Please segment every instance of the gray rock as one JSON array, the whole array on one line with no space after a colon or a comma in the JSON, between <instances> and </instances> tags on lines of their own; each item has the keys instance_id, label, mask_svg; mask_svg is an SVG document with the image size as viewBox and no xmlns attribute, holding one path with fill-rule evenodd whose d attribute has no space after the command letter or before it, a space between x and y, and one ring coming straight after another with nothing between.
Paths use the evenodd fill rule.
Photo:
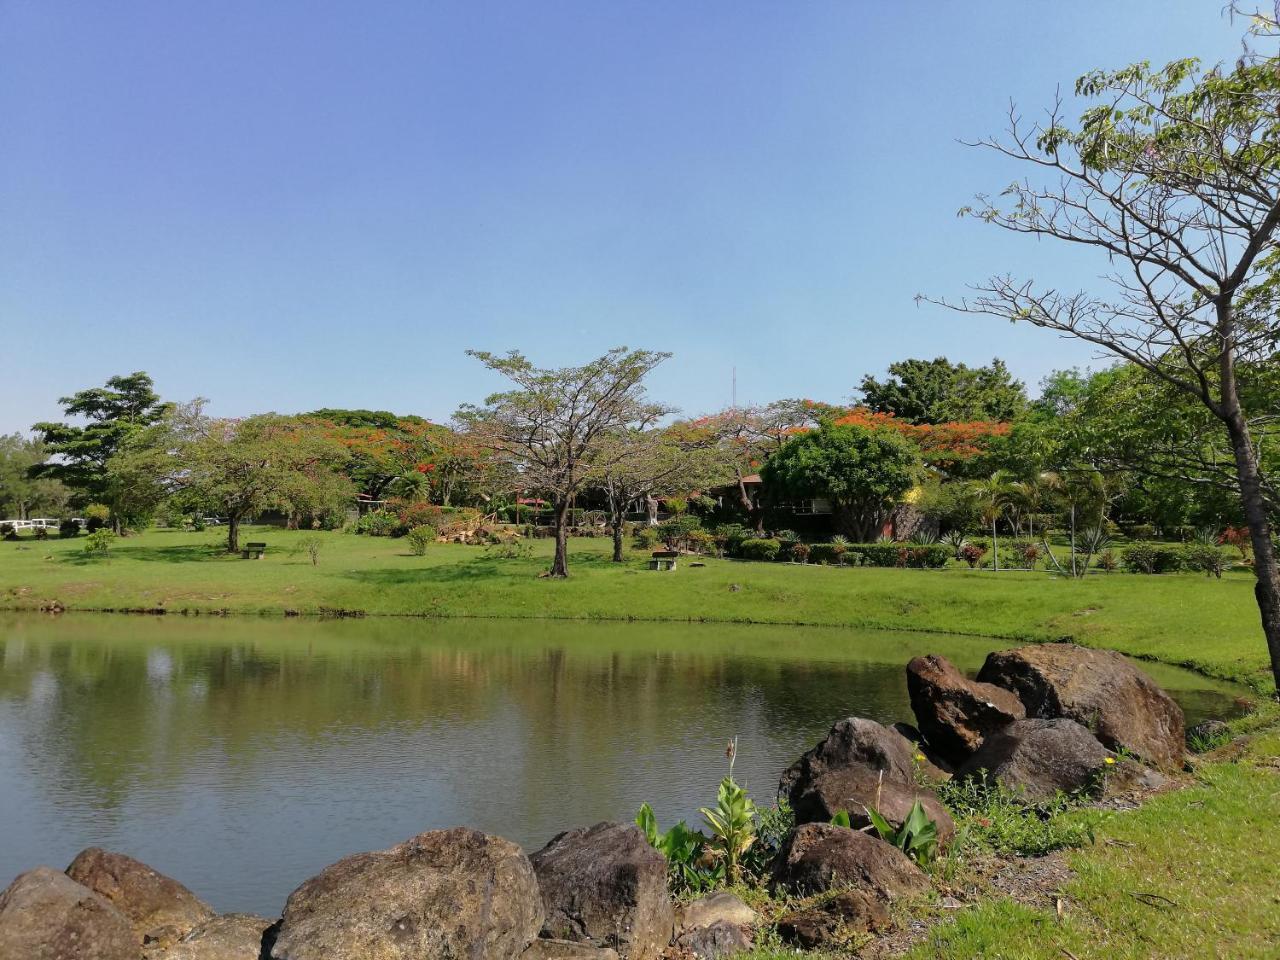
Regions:
<instances>
[{"instance_id":1,"label":"gray rock","mask_svg":"<svg viewBox=\"0 0 1280 960\"><path fill-rule=\"evenodd\" d=\"M1124 750L1167 771L1180 769L1185 761L1184 715L1174 700L1142 672L1117 652L1084 648L1073 644L1043 644L990 654L977 679L1016 692L1025 707L1028 718L1068 718L1088 728L1101 743L1112 750Z\"/></svg>"},{"instance_id":2,"label":"gray rock","mask_svg":"<svg viewBox=\"0 0 1280 960\"><path fill-rule=\"evenodd\" d=\"M914 745L898 732L869 719L850 717L836 723L823 741L807 752L784 773L779 784L779 794L787 796L794 801L812 780L830 770L861 767L874 772L884 771L886 779L908 784L914 783Z\"/></svg>"},{"instance_id":3,"label":"gray rock","mask_svg":"<svg viewBox=\"0 0 1280 960\"><path fill-rule=\"evenodd\" d=\"M1230 738L1230 726L1222 720L1210 719L1195 725L1186 731L1186 744L1191 749L1201 751L1214 748Z\"/></svg>"},{"instance_id":4,"label":"gray rock","mask_svg":"<svg viewBox=\"0 0 1280 960\"><path fill-rule=\"evenodd\" d=\"M727 891L719 891L691 901L680 910L679 925L681 930L707 926L723 921L751 928L758 920L758 913L735 895Z\"/></svg>"},{"instance_id":5,"label":"gray rock","mask_svg":"<svg viewBox=\"0 0 1280 960\"><path fill-rule=\"evenodd\" d=\"M144 951L144 960L259 960L269 955L270 942L274 939L274 921L250 914L227 914L212 918L191 931L178 943L165 947L153 947Z\"/></svg>"},{"instance_id":6,"label":"gray rock","mask_svg":"<svg viewBox=\"0 0 1280 960\"><path fill-rule=\"evenodd\" d=\"M421 960L425 958L518 958L542 927L543 911L537 880L527 857L515 843L463 827L420 834L388 850L357 854L333 864L295 890L288 899L271 956L274 960Z\"/></svg>"},{"instance_id":7,"label":"gray rock","mask_svg":"<svg viewBox=\"0 0 1280 960\"><path fill-rule=\"evenodd\" d=\"M214 911L184 886L134 858L95 847L84 849L72 862L66 872L71 879L103 896L127 916L140 942L165 945L176 942L200 924L214 916Z\"/></svg>"},{"instance_id":8,"label":"gray rock","mask_svg":"<svg viewBox=\"0 0 1280 960\"><path fill-rule=\"evenodd\" d=\"M793 795L791 802L797 823L828 823L839 811L849 813L851 827L860 829L871 824L866 808L874 808L896 828L901 828L916 801L920 802L930 819L936 822L940 847L948 845L955 833L955 824L949 813L931 790L886 779L864 767L850 767L842 769L829 770L812 779Z\"/></svg>"},{"instance_id":9,"label":"gray rock","mask_svg":"<svg viewBox=\"0 0 1280 960\"><path fill-rule=\"evenodd\" d=\"M751 929L725 920L718 920L711 924L692 928L681 933L675 942L676 946L702 960L721 960L751 950L754 946L754 936Z\"/></svg>"},{"instance_id":10,"label":"gray rock","mask_svg":"<svg viewBox=\"0 0 1280 960\"><path fill-rule=\"evenodd\" d=\"M0 895L0 959L5 960L138 960L141 948L127 917L101 896L52 868L39 867L20 875Z\"/></svg>"},{"instance_id":11,"label":"gray rock","mask_svg":"<svg viewBox=\"0 0 1280 960\"><path fill-rule=\"evenodd\" d=\"M623 960L646 960L657 957L671 941L674 925L674 907L668 891L666 859L648 843L640 829L633 824L603 822L588 828L580 828L560 834L530 858L540 886L545 914L542 932L545 936L616 949Z\"/></svg>"},{"instance_id":12,"label":"gray rock","mask_svg":"<svg viewBox=\"0 0 1280 960\"><path fill-rule=\"evenodd\" d=\"M1083 727L1068 718L1016 721L986 739L981 749L956 772L957 779L989 778L1022 795L1031 802L1047 799L1059 791L1066 793L1090 792L1101 785L1101 775L1111 754Z\"/></svg>"},{"instance_id":13,"label":"gray rock","mask_svg":"<svg viewBox=\"0 0 1280 960\"><path fill-rule=\"evenodd\" d=\"M968 680L956 667L943 657L931 655L914 658L906 667L907 684L911 705L926 742L953 766L963 762L979 748L987 735L1026 715L1025 708L1015 693L996 685Z\"/></svg>"},{"instance_id":14,"label":"gray rock","mask_svg":"<svg viewBox=\"0 0 1280 960\"><path fill-rule=\"evenodd\" d=\"M798 826L785 842L775 862L771 883L774 890L806 895L842 888L857 889L883 901L928 890L929 884L926 875L897 848L864 832L828 824L809 823Z\"/></svg>"}]
</instances>

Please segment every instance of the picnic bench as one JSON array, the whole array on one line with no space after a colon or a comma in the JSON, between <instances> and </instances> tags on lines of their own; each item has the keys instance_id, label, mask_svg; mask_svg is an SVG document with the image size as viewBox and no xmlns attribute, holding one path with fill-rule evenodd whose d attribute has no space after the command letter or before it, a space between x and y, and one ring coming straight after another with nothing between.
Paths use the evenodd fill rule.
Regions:
<instances>
[{"instance_id":1,"label":"picnic bench","mask_svg":"<svg viewBox=\"0 0 1280 960\"><path fill-rule=\"evenodd\" d=\"M674 551L654 551L648 563L648 569L652 570L667 571L672 571L676 569L677 565L678 553Z\"/></svg>"},{"instance_id":2,"label":"picnic bench","mask_svg":"<svg viewBox=\"0 0 1280 960\"><path fill-rule=\"evenodd\" d=\"M241 551L242 559L260 559L265 553L267 544L264 542L250 542L245 544L245 548Z\"/></svg>"}]
</instances>

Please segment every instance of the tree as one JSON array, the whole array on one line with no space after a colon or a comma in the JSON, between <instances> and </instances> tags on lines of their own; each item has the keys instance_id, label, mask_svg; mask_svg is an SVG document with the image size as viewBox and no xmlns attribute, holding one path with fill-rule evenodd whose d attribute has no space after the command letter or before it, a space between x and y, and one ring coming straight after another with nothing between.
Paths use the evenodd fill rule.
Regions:
<instances>
[{"instance_id":1,"label":"tree","mask_svg":"<svg viewBox=\"0 0 1280 960\"><path fill-rule=\"evenodd\" d=\"M542 492L552 500L556 552L549 573L554 577L567 577L568 514L573 499L589 480L592 470L600 470L611 456L604 450L610 437L629 430L645 428L669 411L646 400L643 378L671 354L618 347L581 367L538 368L516 350L502 357L483 351L467 351L485 366L512 381L517 389L490 395L482 408L466 404L456 415L478 447L511 464L525 487ZM612 456L624 455L620 448Z\"/></svg>"},{"instance_id":2,"label":"tree","mask_svg":"<svg viewBox=\"0 0 1280 960\"><path fill-rule=\"evenodd\" d=\"M118 533L123 524L115 509L106 465L132 433L160 422L168 409L155 392L152 379L142 371L128 375L111 377L103 387L84 390L59 400L67 417L82 417L88 422L82 426L52 422L36 423L33 429L39 433L49 459L33 468L32 476L58 480L80 493L84 502L103 502L113 507L113 522Z\"/></svg>"},{"instance_id":3,"label":"tree","mask_svg":"<svg viewBox=\"0 0 1280 960\"><path fill-rule=\"evenodd\" d=\"M701 431L687 431L678 426L669 428L635 429L616 431L606 435L593 458L589 483L600 490L606 501L613 544L613 562L623 562L623 537L626 512L630 504L642 498L648 500L661 495L685 492L703 483L712 475L713 467L709 456L711 439Z\"/></svg>"},{"instance_id":4,"label":"tree","mask_svg":"<svg viewBox=\"0 0 1280 960\"><path fill-rule=\"evenodd\" d=\"M1027 408L1025 385L1013 379L1004 362L996 357L989 366L973 368L939 357L932 360L910 359L890 364L888 368L889 377L882 383L870 375L864 376L859 388L865 406L875 412L889 414L913 424L935 424L978 421L1005 422L1013 420Z\"/></svg>"},{"instance_id":5,"label":"tree","mask_svg":"<svg viewBox=\"0 0 1280 960\"><path fill-rule=\"evenodd\" d=\"M1204 71L1195 59L1182 59L1153 70L1147 63L1087 74L1076 83L1076 94L1093 102L1074 125L1066 120L1060 98L1043 121L1029 126L1011 109L1007 137L978 142L1050 178L1046 184L1026 178L960 212L1015 233L1054 239L1105 255L1112 267L1109 295L1067 291L1002 274L980 285L973 296L944 304L960 310L1025 322L1088 342L1137 366L1203 406L1216 421L1232 454L1236 485L1254 549L1255 593L1275 679L1280 692L1280 576L1268 507L1268 483L1262 471L1253 434L1262 412L1247 409L1241 394L1240 368L1273 355L1280 338L1280 251L1280 80L1274 59L1245 56L1237 65Z\"/></svg>"},{"instance_id":6,"label":"tree","mask_svg":"<svg viewBox=\"0 0 1280 960\"><path fill-rule=\"evenodd\" d=\"M1008 477L1000 470L986 478L970 481L969 489L974 500L978 505L984 522L989 525L992 537L993 557L993 571L999 571L998 519L1008 510L1013 493Z\"/></svg>"},{"instance_id":7,"label":"tree","mask_svg":"<svg viewBox=\"0 0 1280 960\"><path fill-rule=\"evenodd\" d=\"M837 521L858 542L868 542L878 535L889 515L920 477L920 459L916 449L898 434L889 431L828 424L790 438L762 465L761 476L769 496L775 499L825 497L832 500Z\"/></svg>"},{"instance_id":8,"label":"tree","mask_svg":"<svg viewBox=\"0 0 1280 960\"><path fill-rule=\"evenodd\" d=\"M346 447L350 456L344 470L365 496L373 500L381 499L408 475L417 474L431 481L444 448L451 433L448 428L415 416L401 416L385 411L355 410L325 408L303 415L302 419L316 423L326 434ZM431 496L429 481L424 492L416 481L413 485L422 493L422 500Z\"/></svg>"},{"instance_id":9,"label":"tree","mask_svg":"<svg viewBox=\"0 0 1280 960\"><path fill-rule=\"evenodd\" d=\"M27 438L18 433L0 435L0 519L29 519L33 516L59 515L66 505L69 492L60 481L52 479L39 479L32 476L31 471L45 460L47 455L43 444L38 440Z\"/></svg>"},{"instance_id":10,"label":"tree","mask_svg":"<svg viewBox=\"0 0 1280 960\"><path fill-rule=\"evenodd\" d=\"M739 506L755 531L762 534L764 522L764 504L754 499L748 488L747 478L760 472L762 466L789 438L813 425L828 409L802 400L784 399L765 405L734 408L689 422L685 428L691 433L704 432L717 454L721 471L731 478L736 487Z\"/></svg>"},{"instance_id":11,"label":"tree","mask_svg":"<svg viewBox=\"0 0 1280 960\"><path fill-rule=\"evenodd\" d=\"M183 466L184 482L197 496L228 518L227 551L239 551L239 527L246 518L267 509L280 509L287 513L322 510L354 495L354 488L338 472L349 456L343 446L306 421L274 414L264 414L241 420L204 420L196 429L196 434L178 455Z\"/></svg>"}]
</instances>

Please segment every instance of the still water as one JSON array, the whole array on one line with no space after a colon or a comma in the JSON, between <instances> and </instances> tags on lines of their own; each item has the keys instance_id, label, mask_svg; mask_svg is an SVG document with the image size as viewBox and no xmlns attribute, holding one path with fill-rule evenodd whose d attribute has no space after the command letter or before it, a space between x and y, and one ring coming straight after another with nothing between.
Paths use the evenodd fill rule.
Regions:
<instances>
[{"instance_id":1,"label":"still water","mask_svg":"<svg viewBox=\"0 0 1280 960\"><path fill-rule=\"evenodd\" d=\"M83 846L98 845L128 853L183 881L217 909L277 914L291 889L327 864L354 851L386 847L423 830L463 824L511 838L532 851L562 829L606 819L630 819L642 800L652 803L662 824L696 817L725 771L724 741L739 736L738 778L760 799L771 799L780 771L840 717L855 714L887 722L909 718L903 667L913 655L936 651L975 671L994 642L980 639L820 628L543 622L378 620L323 622L72 616L57 618L0 616L0 886L37 863L63 868ZM1232 713L1239 689L1176 669L1142 666L1181 701L1190 721Z\"/></svg>"}]
</instances>

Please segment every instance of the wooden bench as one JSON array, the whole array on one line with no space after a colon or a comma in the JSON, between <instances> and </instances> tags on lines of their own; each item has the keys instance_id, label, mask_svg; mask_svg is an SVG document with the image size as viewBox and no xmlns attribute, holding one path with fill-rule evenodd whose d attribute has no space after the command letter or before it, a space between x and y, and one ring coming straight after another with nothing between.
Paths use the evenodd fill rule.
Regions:
<instances>
[{"instance_id":1,"label":"wooden bench","mask_svg":"<svg viewBox=\"0 0 1280 960\"><path fill-rule=\"evenodd\" d=\"M265 553L267 544L264 542L248 542L245 546L241 553L243 559L260 559Z\"/></svg>"},{"instance_id":2,"label":"wooden bench","mask_svg":"<svg viewBox=\"0 0 1280 960\"><path fill-rule=\"evenodd\" d=\"M673 551L654 551L648 563L648 569L658 571L674 571L677 567L677 559L679 554Z\"/></svg>"}]
</instances>

